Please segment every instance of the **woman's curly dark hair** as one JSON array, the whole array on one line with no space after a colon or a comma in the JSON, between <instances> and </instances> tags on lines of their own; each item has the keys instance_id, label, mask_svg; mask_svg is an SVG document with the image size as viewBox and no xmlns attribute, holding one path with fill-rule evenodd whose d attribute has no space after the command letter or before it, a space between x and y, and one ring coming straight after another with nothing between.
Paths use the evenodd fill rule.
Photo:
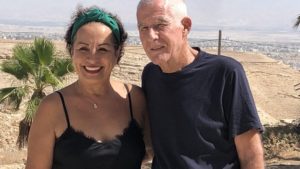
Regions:
<instances>
[{"instance_id":1,"label":"woman's curly dark hair","mask_svg":"<svg viewBox=\"0 0 300 169\"><path fill-rule=\"evenodd\" d=\"M66 47L70 55L72 55L73 41L72 43L71 36L73 27L75 22L79 17L87 12L92 9L99 9L108 14L117 22L119 28L120 34L120 42L119 45L114 37L113 40L114 38L115 50L120 49L120 54L118 57L117 63L119 63L120 60L124 53L124 48L125 42L128 36L127 32L125 30L123 25L120 20L118 16L104 10L96 6L93 6L85 8L81 6L78 6L76 11L74 15L71 17L71 21L64 37L66 43Z\"/></svg>"}]
</instances>

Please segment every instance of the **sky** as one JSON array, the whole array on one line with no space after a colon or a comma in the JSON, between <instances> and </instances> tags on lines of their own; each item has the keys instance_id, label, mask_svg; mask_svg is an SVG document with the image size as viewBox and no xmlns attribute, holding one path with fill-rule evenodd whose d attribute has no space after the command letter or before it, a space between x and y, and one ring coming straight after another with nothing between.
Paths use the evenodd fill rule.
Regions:
<instances>
[{"instance_id":1,"label":"sky","mask_svg":"<svg viewBox=\"0 0 300 169\"><path fill-rule=\"evenodd\" d=\"M188 8L188 12L193 21L193 29L205 29L209 28L218 29L229 28L233 29L268 30L294 30L293 25L295 22L298 15L300 15L300 0L186 0ZM121 20L125 23L125 26L136 25L136 7L138 3L138 0L64 0L0 0L0 24L15 22L21 23L28 22L43 22L62 23L62 25L66 25L70 20L71 15L75 10L77 5L80 4L84 6L96 5L120 16Z\"/></svg>"}]
</instances>

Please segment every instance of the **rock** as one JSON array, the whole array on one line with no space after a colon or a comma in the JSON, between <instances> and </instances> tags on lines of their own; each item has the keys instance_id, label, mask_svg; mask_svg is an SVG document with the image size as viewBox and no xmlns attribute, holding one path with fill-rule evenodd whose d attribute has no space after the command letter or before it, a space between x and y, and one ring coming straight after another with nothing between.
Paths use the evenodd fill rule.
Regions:
<instances>
[{"instance_id":1,"label":"rock","mask_svg":"<svg viewBox=\"0 0 300 169\"><path fill-rule=\"evenodd\" d=\"M295 119L281 119L280 122L286 124L291 124L295 123Z\"/></svg>"}]
</instances>

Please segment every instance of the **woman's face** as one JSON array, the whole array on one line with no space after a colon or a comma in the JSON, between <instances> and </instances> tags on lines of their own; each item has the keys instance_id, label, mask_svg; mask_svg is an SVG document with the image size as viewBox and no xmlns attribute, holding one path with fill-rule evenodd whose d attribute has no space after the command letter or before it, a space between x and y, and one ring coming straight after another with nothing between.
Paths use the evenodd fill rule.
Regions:
<instances>
[{"instance_id":1,"label":"woman's face","mask_svg":"<svg viewBox=\"0 0 300 169\"><path fill-rule=\"evenodd\" d=\"M78 75L79 79L83 80L92 81L102 81L109 80L111 72L113 68L117 62L117 58L119 55L119 51L115 50L113 39L113 35L111 29L105 25L99 22L92 22L82 26L77 32L76 35L72 50L72 59L75 70Z\"/></svg>"}]
</instances>

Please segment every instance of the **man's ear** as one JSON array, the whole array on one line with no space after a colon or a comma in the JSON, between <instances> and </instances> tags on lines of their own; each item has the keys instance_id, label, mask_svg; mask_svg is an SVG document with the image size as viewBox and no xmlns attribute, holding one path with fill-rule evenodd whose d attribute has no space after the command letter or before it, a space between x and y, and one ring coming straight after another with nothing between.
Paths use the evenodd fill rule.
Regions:
<instances>
[{"instance_id":1,"label":"man's ear","mask_svg":"<svg viewBox=\"0 0 300 169\"><path fill-rule=\"evenodd\" d=\"M188 17L184 17L182 20L182 24L184 28L183 31L184 35L187 36L191 29L192 23L191 18Z\"/></svg>"}]
</instances>

